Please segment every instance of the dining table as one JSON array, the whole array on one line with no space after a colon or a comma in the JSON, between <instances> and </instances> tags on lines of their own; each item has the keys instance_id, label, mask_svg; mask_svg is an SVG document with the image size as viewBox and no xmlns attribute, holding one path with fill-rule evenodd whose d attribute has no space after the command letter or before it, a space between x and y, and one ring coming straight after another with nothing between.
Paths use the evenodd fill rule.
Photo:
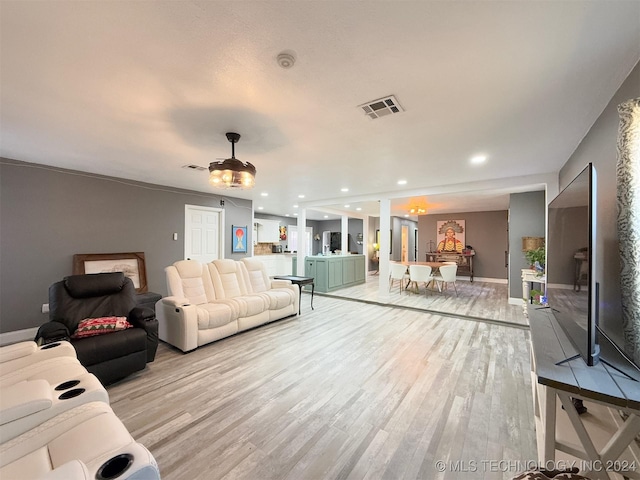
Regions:
<instances>
[{"instance_id":1,"label":"dining table","mask_svg":"<svg viewBox=\"0 0 640 480\"><path fill-rule=\"evenodd\" d=\"M413 265L430 266L432 269L432 274L437 273L437 270L442 266L447 265L448 262L436 261L397 261L393 263L398 263L407 266L407 271L409 270L409 266ZM410 279L405 286L406 291L411 282Z\"/></svg>"},{"instance_id":2,"label":"dining table","mask_svg":"<svg viewBox=\"0 0 640 480\"><path fill-rule=\"evenodd\" d=\"M449 262L437 261L400 261L394 263L399 263L408 267L412 265L430 266L432 269L436 269L447 264Z\"/></svg>"}]
</instances>

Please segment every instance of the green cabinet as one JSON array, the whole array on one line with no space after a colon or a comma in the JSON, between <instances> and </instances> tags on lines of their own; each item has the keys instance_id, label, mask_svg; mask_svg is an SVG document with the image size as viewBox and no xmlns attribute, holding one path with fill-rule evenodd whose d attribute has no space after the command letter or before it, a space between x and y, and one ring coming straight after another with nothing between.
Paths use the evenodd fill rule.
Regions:
<instances>
[{"instance_id":1,"label":"green cabinet","mask_svg":"<svg viewBox=\"0 0 640 480\"><path fill-rule=\"evenodd\" d=\"M314 277L315 290L319 292L328 292L345 287L354 285L365 282L365 260L364 255L337 255L335 256L311 256L305 257L305 263L304 276L310 277ZM297 275L296 265L298 260L294 257L292 274Z\"/></svg>"}]
</instances>

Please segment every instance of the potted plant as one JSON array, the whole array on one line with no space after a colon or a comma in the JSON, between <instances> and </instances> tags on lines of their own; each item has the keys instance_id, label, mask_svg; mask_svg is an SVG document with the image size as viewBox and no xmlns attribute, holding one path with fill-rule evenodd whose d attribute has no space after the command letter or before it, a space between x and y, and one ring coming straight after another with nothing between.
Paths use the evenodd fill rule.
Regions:
<instances>
[{"instance_id":1,"label":"potted plant","mask_svg":"<svg viewBox=\"0 0 640 480\"><path fill-rule=\"evenodd\" d=\"M532 250L527 250L524 255L530 265L532 269L536 269L536 262L539 267L543 269L545 264L545 249L544 245Z\"/></svg>"},{"instance_id":2,"label":"potted plant","mask_svg":"<svg viewBox=\"0 0 640 480\"><path fill-rule=\"evenodd\" d=\"M543 291L539 290L531 290L530 295L533 304L540 305L546 305L547 303L547 297L545 296Z\"/></svg>"}]
</instances>

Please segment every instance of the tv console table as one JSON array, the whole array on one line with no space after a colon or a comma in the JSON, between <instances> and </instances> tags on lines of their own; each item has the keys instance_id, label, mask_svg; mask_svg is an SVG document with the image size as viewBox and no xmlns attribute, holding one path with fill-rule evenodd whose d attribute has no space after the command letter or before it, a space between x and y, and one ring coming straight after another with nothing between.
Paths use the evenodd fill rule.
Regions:
<instances>
[{"instance_id":1,"label":"tv console table","mask_svg":"<svg viewBox=\"0 0 640 480\"><path fill-rule=\"evenodd\" d=\"M628 471L625 462L616 462L627 448L634 445L636 436L640 433L640 382L635 382L601 362L591 368L579 357L560 365L556 363L571 357L577 353L550 311L534 305L527 306L531 330L531 358L532 384L538 448L538 458L540 462L555 461L556 450L569 454L597 467L592 471L580 473L594 479L604 479L621 478L621 476L611 476L614 467L623 467L619 474L629 478L640 478L640 465L634 465L636 471ZM617 430L602 449L598 451L572 403L572 397L601 404L627 414L626 420L620 420ZM581 444L577 446L559 441L556 437L556 404L559 399Z\"/></svg>"}]
</instances>

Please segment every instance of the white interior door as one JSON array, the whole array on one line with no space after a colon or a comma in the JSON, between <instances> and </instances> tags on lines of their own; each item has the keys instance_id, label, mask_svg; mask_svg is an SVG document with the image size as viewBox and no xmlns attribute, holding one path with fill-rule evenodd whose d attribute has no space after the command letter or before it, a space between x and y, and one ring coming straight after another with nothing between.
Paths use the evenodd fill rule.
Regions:
<instances>
[{"instance_id":1,"label":"white interior door","mask_svg":"<svg viewBox=\"0 0 640 480\"><path fill-rule=\"evenodd\" d=\"M401 231L401 243L402 247L401 256L401 261L406 262L408 261L408 226L404 225L403 224Z\"/></svg>"},{"instance_id":2,"label":"white interior door","mask_svg":"<svg viewBox=\"0 0 640 480\"><path fill-rule=\"evenodd\" d=\"M189 259L196 260L202 263L207 263L223 257L224 247L222 234L224 222L224 210L216 208L190 205L185 205L185 259Z\"/></svg>"}]
</instances>

